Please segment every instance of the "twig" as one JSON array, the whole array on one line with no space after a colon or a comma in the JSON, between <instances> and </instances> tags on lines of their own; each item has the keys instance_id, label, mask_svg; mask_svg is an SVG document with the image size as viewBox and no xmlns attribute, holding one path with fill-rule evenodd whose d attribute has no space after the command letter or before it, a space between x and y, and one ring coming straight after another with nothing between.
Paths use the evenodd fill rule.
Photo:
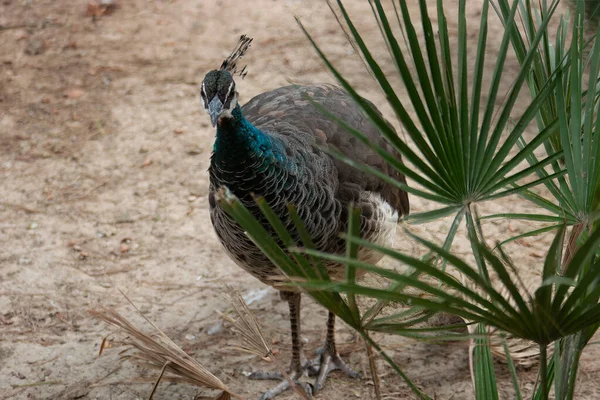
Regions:
<instances>
[{"instance_id":1,"label":"twig","mask_svg":"<svg viewBox=\"0 0 600 400\"><path fill-rule=\"evenodd\" d=\"M35 362L28 362L28 364L38 366L43 365L47 363L51 362L59 358L59 355L56 355L56 356L49 359Z\"/></svg>"},{"instance_id":2,"label":"twig","mask_svg":"<svg viewBox=\"0 0 600 400\"><path fill-rule=\"evenodd\" d=\"M25 28L29 28L36 27L36 25L34 24L19 24L17 25L0 25L0 31L8 30Z\"/></svg>"},{"instance_id":3,"label":"twig","mask_svg":"<svg viewBox=\"0 0 600 400\"><path fill-rule=\"evenodd\" d=\"M159 375L157 378L155 383L149 396L148 400L152 400L152 399L161 380L165 372L167 367L170 363L170 361L167 361L163 366Z\"/></svg>"},{"instance_id":4,"label":"twig","mask_svg":"<svg viewBox=\"0 0 600 400\"><path fill-rule=\"evenodd\" d=\"M370 370L373 382L374 383L375 397L377 400L381 400L381 384L380 379L375 361L375 356L372 349L371 345L365 341L364 342L368 357Z\"/></svg>"},{"instance_id":5,"label":"twig","mask_svg":"<svg viewBox=\"0 0 600 400\"><path fill-rule=\"evenodd\" d=\"M64 381L39 381L41 382L37 382L19 385L13 385L13 389L25 388L42 386L51 385L64 385Z\"/></svg>"},{"instance_id":6,"label":"twig","mask_svg":"<svg viewBox=\"0 0 600 400\"><path fill-rule=\"evenodd\" d=\"M104 186L107 185L107 182L103 182L99 184L87 190L87 191L80 195L76 197L65 199L64 199L58 203L67 203L82 200L89 196L91 193Z\"/></svg>"},{"instance_id":7,"label":"twig","mask_svg":"<svg viewBox=\"0 0 600 400\"><path fill-rule=\"evenodd\" d=\"M24 206L25 205L16 204L2 201L1 203L0 201L0 205L18 210L23 211L29 214L34 214L41 213L42 211Z\"/></svg>"}]
</instances>

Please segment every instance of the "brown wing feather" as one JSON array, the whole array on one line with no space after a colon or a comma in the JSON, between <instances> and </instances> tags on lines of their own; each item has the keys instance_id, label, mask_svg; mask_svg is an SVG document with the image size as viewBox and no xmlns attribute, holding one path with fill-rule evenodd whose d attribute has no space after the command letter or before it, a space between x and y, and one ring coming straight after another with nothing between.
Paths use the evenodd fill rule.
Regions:
<instances>
[{"instance_id":1,"label":"brown wing feather","mask_svg":"<svg viewBox=\"0 0 600 400\"><path fill-rule=\"evenodd\" d=\"M245 117L259 129L272 133L291 132L295 135L304 136L301 142L310 143L316 146L333 146L353 159L378 169L398 181L405 183L405 177L386 163L379 155L362 143L350 133L340 127L338 123L325 116L306 99L306 94L322 105L335 116L343 120L353 128L361 132L368 138L400 159L402 157L387 142L350 96L344 90L332 85L321 85L299 86L294 85L280 88L254 97L242 108ZM339 186L337 196L354 199L362 191L370 191L378 193L403 216L409 214L409 200L406 192L369 174L363 173L334 158L333 162L337 171ZM277 129L282 124L294 126L296 130Z\"/></svg>"}]
</instances>

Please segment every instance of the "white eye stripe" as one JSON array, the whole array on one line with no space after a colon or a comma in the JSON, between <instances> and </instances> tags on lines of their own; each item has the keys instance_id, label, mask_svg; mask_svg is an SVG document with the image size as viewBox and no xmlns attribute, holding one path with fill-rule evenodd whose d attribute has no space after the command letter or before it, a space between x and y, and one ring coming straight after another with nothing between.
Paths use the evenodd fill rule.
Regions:
<instances>
[{"instance_id":1,"label":"white eye stripe","mask_svg":"<svg viewBox=\"0 0 600 400\"><path fill-rule=\"evenodd\" d=\"M234 82L232 81L228 89L228 91L226 95L224 100L226 101L228 99L232 89L234 85Z\"/></svg>"},{"instance_id":2,"label":"white eye stripe","mask_svg":"<svg viewBox=\"0 0 600 400\"><path fill-rule=\"evenodd\" d=\"M206 101L207 101L207 97L205 89L205 84L206 83L202 82L201 91L201 96L200 96L203 107L204 108L208 107L207 106Z\"/></svg>"}]
</instances>

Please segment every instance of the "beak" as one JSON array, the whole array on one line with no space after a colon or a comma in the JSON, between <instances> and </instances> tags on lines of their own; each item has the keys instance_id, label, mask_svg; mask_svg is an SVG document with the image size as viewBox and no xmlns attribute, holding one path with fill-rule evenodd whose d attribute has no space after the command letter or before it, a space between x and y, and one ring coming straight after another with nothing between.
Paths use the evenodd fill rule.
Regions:
<instances>
[{"instance_id":1,"label":"beak","mask_svg":"<svg viewBox=\"0 0 600 400\"><path fill-rule=\"evenodd\" d=\"M218 96L216 96L209 102L208 107L208 112L210 116L212 125L214 127L216 126L218 119L223 109L223 105Z\"/></svg>"}]
</instances>

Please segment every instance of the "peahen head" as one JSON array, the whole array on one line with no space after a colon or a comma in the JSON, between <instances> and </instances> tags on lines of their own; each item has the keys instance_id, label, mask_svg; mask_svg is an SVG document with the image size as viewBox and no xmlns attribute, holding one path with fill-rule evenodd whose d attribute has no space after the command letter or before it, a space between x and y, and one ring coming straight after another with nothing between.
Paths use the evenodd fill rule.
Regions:
<instances>
[{"instance_id":1,"label":"peahen head","mask_svg":"<svg viewBox=\"0 0 600 400\"><path fill-rule=\"evenodd\" d=\"M226 70L221 69L211 71L206 75L202 83L201 90L201 99L205 110L210 116L213 127L216 126L221 117L228 118L232 118L232 111L236 108L238 95L236 91L235 84L232 75Z\"/></svg>"},{"instance_id":2,"label":"peahen head","mask_svg":"<svg viewBox=\"0 0 600 400\"><path fill-rule=\"evenodd\" d=\"M231 118L233 110L236 108L238 95L235 89L234 75L238 75L244 78L246 74L246 67L238 72L237 67L237 63L244 55L250 46L253 39L242 34L233 52L223 62L218 70L210 71L205 77L202 83L201 90L201 97L204 108L210 116L213 127L223 118Z\"/></svg>"}]
</instances>

